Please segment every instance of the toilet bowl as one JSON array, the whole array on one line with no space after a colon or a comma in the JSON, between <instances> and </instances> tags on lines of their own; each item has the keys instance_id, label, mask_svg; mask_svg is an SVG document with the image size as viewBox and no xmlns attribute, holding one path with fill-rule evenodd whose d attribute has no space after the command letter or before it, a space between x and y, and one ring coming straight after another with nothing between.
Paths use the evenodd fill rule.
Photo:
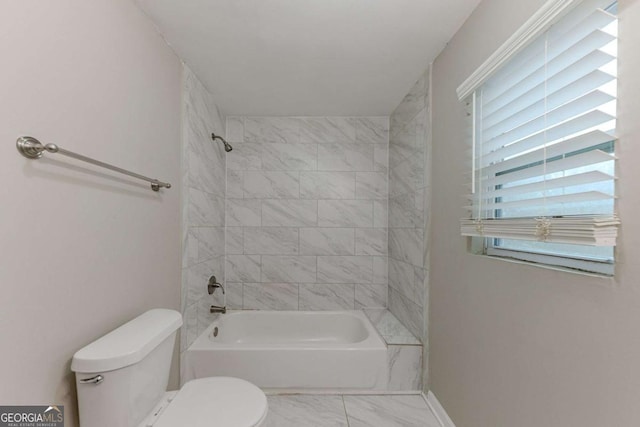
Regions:
<instances>
[{"instance_id":1,"label":"toilet bowl","mask_svg":"<svg viewBox=\"0 0 640 427\"><path fill-rule=\"evenodd\" d=\"M167 392L170 367L177 329L182 325L181 314L173 310L153 309L141 315L81 349L74 355L71 366L76 375L80 421L80 427L258 427L264 424L268 410L266 396L258 387L242 379L226 377L214 377L198 379L187 382L179 391Z\"/></svg>"}]
</instances>

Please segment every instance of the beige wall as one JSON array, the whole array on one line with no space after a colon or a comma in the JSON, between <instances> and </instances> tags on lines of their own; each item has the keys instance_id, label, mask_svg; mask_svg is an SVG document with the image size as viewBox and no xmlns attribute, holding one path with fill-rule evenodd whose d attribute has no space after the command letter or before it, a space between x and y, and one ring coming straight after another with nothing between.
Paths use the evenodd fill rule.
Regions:
<instances>
[{"instance_id":1,"label":"beige wall","mask_svg":"<svg viewBox=\"0 0 640 427\"><path fill-rule=\"evenodd\" d=\"M68 364L75 350L151 307L179 308L180 297L180 119L181 63L130 0L47 0L3 1L0 16L0 188L0 285L2 292L0 315L0 404L64 404L71 426L75 425L75 388ZM45 155L46 160L30 161L20 157L15 148L15 138L25 133L93 157L174 183L171 190L152 193L145 184L57 155Z\"/></svg>"},{"instance_id":2,"label":"beige wall","mask_svg":"<svg viewBox=\"0 0 640 427\"><path fill-rule=\"evenodd\" d=\"M619 212L623 222L622 235L617 251L618 264L615 279L605 279L534 267L468 254L465 240L458 235L458 218L463 215L461 193L465 168L464 155L463 105L456 100L455 88L542 4L543 0L484 0L435 62L433 69L433 121L434 125L432 226L430 358L431 387L458 427L637 426L640 422L640 273L640 226L634 218L640 206L640 169L636 166L640 153L640 82L637 71L640 67L637 42L640 38L640 1L620 0L619 156Z\"/></svg>"}]
</instances>

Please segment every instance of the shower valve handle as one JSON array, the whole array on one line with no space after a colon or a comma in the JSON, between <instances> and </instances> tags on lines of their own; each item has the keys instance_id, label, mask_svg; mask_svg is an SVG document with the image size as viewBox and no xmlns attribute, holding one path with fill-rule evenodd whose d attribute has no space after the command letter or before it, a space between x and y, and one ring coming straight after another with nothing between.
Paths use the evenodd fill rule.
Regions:
<instances>
[{"instance_id":1,"label":"shower valve handle","mask_svg":"<svg viewBox=\"0 0 640 427\"><path fill-rule=\"evenodd\" d=\"M221 289L223 293L223 295L225 294L225 290L222 284L218 283L216 278L215 276L211 276L209 280L207 288L208 288L208 294L211 295L214 293L217 288Z\"/></svg>"}]
</instances>

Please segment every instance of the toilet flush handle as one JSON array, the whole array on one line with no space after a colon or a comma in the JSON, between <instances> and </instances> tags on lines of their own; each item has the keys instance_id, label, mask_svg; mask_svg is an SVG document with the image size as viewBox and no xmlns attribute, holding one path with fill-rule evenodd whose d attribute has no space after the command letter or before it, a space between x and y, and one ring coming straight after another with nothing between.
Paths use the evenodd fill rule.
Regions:
<instances>
[{"instance_id":1,"label":"toilet flush handle","mask_svg":"<svg viewBox=\"0 0 640 427\"><path fill-rule=\"evenodd\" d=\"M93 377L79 380L79 382L84 384L88 383L99 384L103 382L104 378L102 375L98 375Z\"/></svg>"}]
</instances>

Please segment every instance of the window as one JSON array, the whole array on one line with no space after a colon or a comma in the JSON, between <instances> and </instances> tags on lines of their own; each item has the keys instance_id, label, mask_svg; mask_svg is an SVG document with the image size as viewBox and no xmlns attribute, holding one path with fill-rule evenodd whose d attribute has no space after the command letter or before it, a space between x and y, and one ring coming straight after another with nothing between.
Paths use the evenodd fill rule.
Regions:
<instances>
[{"instance_id":1,"label":"window","mask_svg":"<svg viewBox=\"0 0 640 427\"><path fill-rule=\"evenodd\" d=\"M543 13L555 8L555 17L546 24L535 17L519 31L524 34L537 24L537 35L505 60L491 62L473 76L474 88L465 81L459 90L469 108L472 170L470 176L469 217L461 221L462 235L481 239L483 253L607 274L613 274L614 249L619 221L614 213L615 185L615 143L617 80L617 3L599 0L549 2ZM501 48L503 54L513 45L512 41ZM522 40L517 33L512 40Z\"/></svg>"}]
</instances>

